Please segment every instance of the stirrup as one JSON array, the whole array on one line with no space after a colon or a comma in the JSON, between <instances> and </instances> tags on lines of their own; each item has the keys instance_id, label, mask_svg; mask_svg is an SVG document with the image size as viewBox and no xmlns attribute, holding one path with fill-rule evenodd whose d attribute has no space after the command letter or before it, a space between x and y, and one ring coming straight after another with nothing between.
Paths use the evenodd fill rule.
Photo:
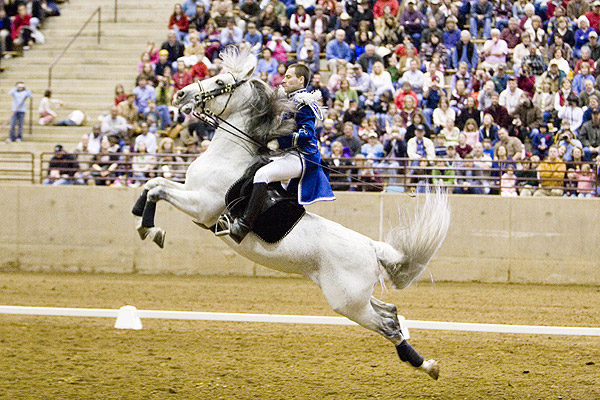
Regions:
<instances>
[{"instance_id":1,"label":"stirrup","mask_svg":"<svg viewBox=\"0 0 600 400\"><path fill-rule=\"evenodd\" d=\"M215 225L215 230L214 232L216 236L225 236L230 234L230 228L233 221L228 214L222 214L218 219Z\"/></svg>"}]
</instances>

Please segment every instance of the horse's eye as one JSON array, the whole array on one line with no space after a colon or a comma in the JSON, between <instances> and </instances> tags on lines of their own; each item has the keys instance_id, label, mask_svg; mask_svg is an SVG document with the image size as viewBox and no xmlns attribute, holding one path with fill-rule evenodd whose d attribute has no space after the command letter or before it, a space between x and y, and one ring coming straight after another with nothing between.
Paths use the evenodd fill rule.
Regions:
<instances>
[{"instance_id":1,"label":"horse's eye","mask_svg":"<svg viewBox=\"0 0 600 400\"><path fill-rule=\"evenodd\" d=\"M220 79L215 82L220 86L224 86L226 84L223 82L224 81Z\"/></svg>"}]
</instances>

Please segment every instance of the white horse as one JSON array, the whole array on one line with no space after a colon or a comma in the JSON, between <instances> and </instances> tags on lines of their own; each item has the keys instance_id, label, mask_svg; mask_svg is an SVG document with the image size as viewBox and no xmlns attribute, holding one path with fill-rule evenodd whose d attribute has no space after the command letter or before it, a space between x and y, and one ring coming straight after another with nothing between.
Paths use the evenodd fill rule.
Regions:
<instances>
[{"instance_id":1,"label":"white horse","mask_svg":"<svg viewBox=\"0 0 600 400\"><path fill-rule=\"evenodd\" d=\"M420 276L444 240L449 224L449 209L446 194L438 192L426 195L425 203L416 211L413 219L392 229L385 242L376 241L308 211L284 239L274 244L267 243L251 232L239 245L227 236L221 237L227 245L243 256L257 263L279 271L304 275L318 285L333 310L366 328L381 334L395 345L400 358L437 379L440 366L433 360L426 361L404 339L398 322L396 306L382 302L372 296L375 286L387 276L399 290L407 287ZM156 177L146 183L144 192L136 204L138 219L138 231L141 237L151 236L161 247L164 242L164 231L147 223L142 226L141 209L145 207L144 215L153 213L156 201L165 200L203 225L212 227L226 210L224 199L227 189L240 178L260 148L273 138L291 132L288 120L279 117L289 108L289 102L259 80L250 78L258 61L253 55L228 48L220 55L228 72L187 86L176 94L174 104L188 114L192 111L220 117L226 123L219 126L207 151L190 165L184 185ZM247 139L240 131L252 136Z\"/></svg>"}]
</instances>

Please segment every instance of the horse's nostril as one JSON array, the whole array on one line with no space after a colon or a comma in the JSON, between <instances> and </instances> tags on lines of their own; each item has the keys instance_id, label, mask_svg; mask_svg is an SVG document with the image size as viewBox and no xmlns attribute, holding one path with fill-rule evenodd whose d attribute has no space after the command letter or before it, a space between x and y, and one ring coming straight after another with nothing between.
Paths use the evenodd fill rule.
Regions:
<instances>
[{"instance_id":1,"label":"horse's nostril","mask_svg":"<svg viewBox=\"0 0 600 400\"><path fill-rule=\"evenodd\" d=\"M179 91L177 95L179 98L183 98L184 96L185 95L183 91Z\"/></svg>"}]
</instances>

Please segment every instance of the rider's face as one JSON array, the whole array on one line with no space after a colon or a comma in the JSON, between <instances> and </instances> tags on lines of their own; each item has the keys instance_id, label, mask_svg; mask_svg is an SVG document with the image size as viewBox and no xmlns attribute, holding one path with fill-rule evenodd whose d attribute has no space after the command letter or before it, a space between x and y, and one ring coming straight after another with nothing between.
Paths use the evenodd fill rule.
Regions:
<instances>
[{"instance_id":1,"label":"rider's face","mask_svg":"<svg viewBox=\"0 0 600 400\"><path fill-rule=\"evenodd\" d=\"M288 94L303 88L303 85L301 81L301 78L297 77L295 72L295 68L288 68L285 74L283 81L283 85L285 90Z\"/></svg>"}]
</instances>

